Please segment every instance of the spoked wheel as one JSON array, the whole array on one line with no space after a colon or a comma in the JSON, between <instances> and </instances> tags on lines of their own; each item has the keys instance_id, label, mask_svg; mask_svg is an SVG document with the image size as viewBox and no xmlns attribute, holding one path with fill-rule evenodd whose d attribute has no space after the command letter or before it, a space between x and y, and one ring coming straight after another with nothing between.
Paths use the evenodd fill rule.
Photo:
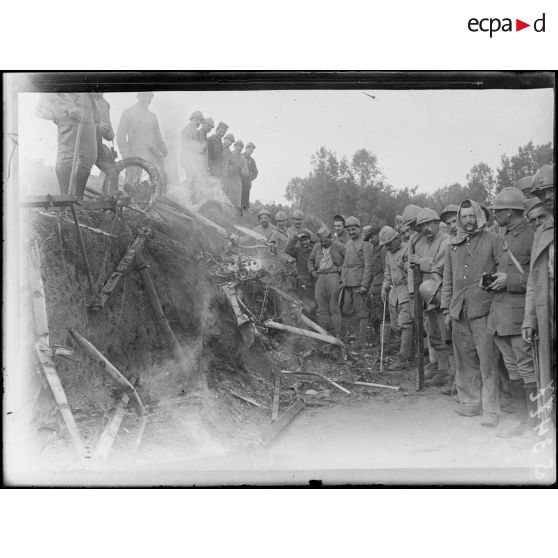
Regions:
<instances>
[{"instance_id":1,"label":"spoked wheel","mask_svg":"<svg viewBox=\"0 0 558 558\"><path fill-rule=\"evenodd\" d=\"M154 201L160 196L162 188L162 183L160 173L157 167L145 159L139 158L126 158L116 163L116 169L113 177L106 176L103 190L107 193L115 193L116 190L131 198L131 205L136 208L144 211L150 208Z\"/></svg>"}]
</instances>

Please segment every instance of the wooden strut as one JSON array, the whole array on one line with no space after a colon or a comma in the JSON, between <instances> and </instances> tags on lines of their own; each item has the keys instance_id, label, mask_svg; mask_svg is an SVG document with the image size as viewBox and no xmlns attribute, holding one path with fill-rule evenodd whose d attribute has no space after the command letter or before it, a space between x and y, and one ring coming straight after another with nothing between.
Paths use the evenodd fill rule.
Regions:
<instances>
[{"instance_id":1,"label":"wooden strut","mask_svg":"<svg viewBox=\"0 0 558 558\"><path fill-rule=\"evenodd\" d=\"M34 345L35 351L39 364L39 368L42 373L58 407L60 414L80 458L88 457L88 453L83 444L63 387L57 372L53 357L53 352L50 346L50 337L44 285L41 274L41 260L37 241L35 239L31 245L29 260L30 264L29 269L30 282L32 290L32 307L37 340Z\"/></svg>"},{"instance_id":2,"label":"wooden strut","mask_svg":"<svg viewBox=\"0 0 558 558\"><path fill-rule=\"evenodd\" d=\"M335 381L322 374L317 372L313 372L303 371L297 372L284 370L281 370L281 374L301 375L310 375L319 377L339 390L349 396L352 393L348 389L344 388Z\"/></svg>"},{"instance_id":3,"label":"wooden strut","mask_svg":"<svg viewBox=\"0 0 558 558\"><path fill-rule=\"evenodd\" d=\"M106 232L100 229L91 227L80 223L79 226L83 229L99 234L113 238L117 238L116 236ZM39 215L53 219L58 219L59 215L54 214L42 211L37 212ZM71 224L75 224L74 222L63 218L60 220Z\"/></svg>"},{"instance_id":4,"label":"wooden strut","mask_svg":"<svg viewBox=\"0 0 558 558\"><path fill-rule=\"evenodd\" d=\"M94 308L99 309L105 305L118 283L125 273L139 250L143 247L146 237L150 234L150 230L144 227L140 232L136 238L132 241L123 257L118 264L108 280L107 280L102 289L99 304Z\"/></svg>"},{"instance_id":5,"label":"wooden strut","mask_svg":"<svg viewBox=\"0 0 558 558\"><path fill-rule=\"evenodd\" d=\"M142 403L137 392L134 387L122 374L97 348L74 329L70 327L69 332L85 354L98 364L104 372L105 372L129 395L130 401L138 416L142 416L145 411Z\"/></svg>"},{"instance_id":6,"label":"wooden strut","mask_svg":"<svg viewBox=\"0 0 558 558\"><path fill-rule=\"evenodd\" d=\"M381 384L366 382L357 381L337 380L344 383L349 383L349 384L362 386L379 388L388 389L396 391L401 391L402 388L399 386L392 386Z\"/></svg>"},{"instance_id":7,"label":"wooden strut","mask_svg":"<svg viewBox=\"0 0 558 558\"><path fill-rule=\"evenodd\" d=\"M301 399L297 399L271 426L270 428L263 433L259 440L262 445L266 445L273 441L292 421L306 406L305 402Z\"/></svg>"},{"instance_id":8,"label":"wooden strut","mask_svg":"<svg viewBox=\"0 0 558 558\"><path fill-rule=\"evenodd\" d=\"M89 262L83 238L81 231L79 220L75 209L75 205L71 204L71 210L72 214L76 228L77 237L81 252L84 260L90 291L92 296L95 296L95 292L94 285Z\"/></svg>"},{"instance_id":9,"label":"wooden strut","mask_svg":"<svg viewBox=\"0 0 558 558\"><path fill-rule=\"evenodd\" d=\"M103 462L107 459L124 417L125 412L130 400L129 394L124 393L116 404L114 414L101 434L94 453L91 460L95 463ZM130 380L131 385L135 385L137 382L137 377L133 376Z\"/></svg>"},{"instance_id":10,"label":"wooden strut","mask_svg":"<svg viewBox=\"0 0 558 558\"><path fill-rule=\"evenodd\" d=\"M185 373L190 377L191 371L186 356L181 347L165 315L152 278L149 272L149 267L144 258L141 250L138 250L135 257L136 269L139 273L157 323L165 339L175 358ZM133 239L133 236L129 226L125 219L121 216L124 226Z\"/></svg>"},{"instance_id":11,"label":"wooden strut","mask_svg":"<svg viewBox=\"0 0 558 558\"><path fill-rule=\"evenodd\" d=\"M274 389L272 403L272 414L271 421L274 422L278 419L279 413L280 394L281 388L281 373L274 373Z\"/></svg>"},{"instance_id":12,"label":"wooden strut","mask_svg":"<svg viewBox=\"0 0 558 558\"><path fill-rule=\"evenodd\" d=\"M306 337L314 339L335 345L343 347L344 343L335 337L318 333L293 326L288 325L275 322L271 320L267 320L264 324L267 328L269 328L286 331Z\"/></svg>"}]
</instances>

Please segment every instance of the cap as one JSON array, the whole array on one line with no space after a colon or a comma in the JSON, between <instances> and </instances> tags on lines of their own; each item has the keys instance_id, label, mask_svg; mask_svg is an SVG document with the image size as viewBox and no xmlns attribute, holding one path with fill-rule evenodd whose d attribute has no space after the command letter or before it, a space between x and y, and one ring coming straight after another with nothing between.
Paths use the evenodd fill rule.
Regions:
<instances>
[{"instance_id":1,"label":"cap","mask_svg":"<svg viewBox=\"0 0 558 558\"><path fill-rule=\"evenodd\" d=\"M262 208L258 213L258 218L263 215L267 215L267 216L271 217L271 215L269 211L264 208Z\"/></svg>"},{"instance_id":2,"label":"cap","mask_svg":"<svg viewBox=\"0 0 558 558\"><path fill-rule=\"evenodd\" d=\"M239 139L240 140L235 141L234 146L239 146L243 148L244 146L244 145L243 141Z\"/></svg>"},{"instance_id":3,"label":"cap","mask_svg":"<svg viewBox=\"0 0 558 558\"><path fill-rule=\"evenodd\" d=\"M197 118L201 120L205 119L201 111L196 110L196 111L193 112L190 117L190 120Z\"/></svg>"},{"instance_id":4,"label":"cap","mask_svg":"<svg viewBox=\"0 0 558 558\"><path fill-rule=\"evenodd\" d=\"M291 217L294 219L304 219L304 215L302 211L298 209L292 212Z\"/></svg>"},{"instance_id":5,"label":"cap","mask_svg":"<svg viewBox=\"0 0 558 558\"><path fill-rule=\"evenodd\" d=\"M229 125L223 122L219 122L216 129L224 129L225 131L228 130L229 126Z\"/></svg>"},{"instance_id":6,"label":"cap","mask_svg":"<svg viewBox=\"0 0 558 558\"><path fill-rule=\"evenodd\" d=\"M310 238L309 234L307 232L303 231L299 233L298 232L297 237L300 239L305 238L303 237Z\"/></svg>"},{"instance_id":7,"label":"cap","mask_svg":"<svg viewBox=\"0 0 558 558\"><path fill-rule=\"evenodd\" d=\"M246 144L246 148L251 147L255 149L256 147L254 143L250 141Z\"/></svg>"},{"instance_id":8,"label":"cap","mask_svg":"<svg viewBox=\"0 0 558 558\"><path fill-rule=\"evenodd\" d=\"M229 139L233 142L235 141L235 137L234 134L230 133L229 133L225 135L223 139Z\"/></svg>"},{"instance_id":9,"label":"cap","mask_svg":"<svg viewBox=\"0 0 558 558\"><path fill-rule=\"evenodd\" d=\"M318 238L321 240L325 239L331 236L331 233L327 226L323 225L318 229L317 233Z\"/></svg>"},{"instance_id":10,"label":"cap","mask_svg":"<svg viewBox=\"0 0 558 558\"><path fill-rule=\"evenodd\" d=\"M206 124L210 124L212 128L216 125L214 125L214 120L210 117L206 117L208 118L204 118L204 123Z\"/></svg>"}]
</instances>

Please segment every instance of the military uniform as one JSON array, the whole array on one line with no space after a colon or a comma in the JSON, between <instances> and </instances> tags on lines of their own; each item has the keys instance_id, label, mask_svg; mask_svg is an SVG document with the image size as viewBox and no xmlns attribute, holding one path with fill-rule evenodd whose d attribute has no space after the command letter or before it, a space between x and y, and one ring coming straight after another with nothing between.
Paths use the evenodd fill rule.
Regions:
<instances>
[{"instance_id":1,"label":"military uniform","mask_svg":"<svg viewBox=\"0 0 558 558\"><path fill-rule=\"evenodd\" d=\"M223 169L223 155L224 147L221 138L213 133L207 140L208 165L210 174L215 177L221 177Z\"/></svg>"},{"instance_id":2,"label":"military uniform","mask_svg":"<svg viewBox=\"0 0 558 558\"><path fill-rule=\"evenodd\" d=\"M252 182L256 179L258 175L258 171L257 166L255 161L251 155L244 154L246 161L248 174L242 178L242 197L241 202L243 210L247 210L250 206L249 201Z\"/></svg>"},{"instance_id":3,"label":"military uniform","mask_svg":"<svg viewBox=\"0 0 558 558\"><path fill-rule=\"evenodd\" d=\"M498 352L491 335L487 335L487 321L492 301L492 293L481 288L480 283L483 273L492 273L496 270L503 247L503 238L484 229L485 219L480 205L473 201L471 204L476 214L478 230L471 234L465 234L462 228L450 242L446 254L440 307L452 318L452 335L456 364L456 380L459 399L461 404L460 413L477 414L481 412L490 420L500 412L498 385Z\"/></svg>"}]
</instances>

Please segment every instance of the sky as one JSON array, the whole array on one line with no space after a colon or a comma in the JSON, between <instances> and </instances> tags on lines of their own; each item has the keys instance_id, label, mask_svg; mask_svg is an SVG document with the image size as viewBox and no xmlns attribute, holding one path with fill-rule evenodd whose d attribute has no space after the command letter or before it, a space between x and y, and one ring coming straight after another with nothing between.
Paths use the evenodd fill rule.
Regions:
<instances>
[{"instance_id":1,"label":"sky","mask_svg":"<svg viewBox=\"0 0 558 558\"><path fill-rule=\"evenodd\" d=\"M553 140L554 102L552 89L531 90L493 90L369 91L349 90L156 92L151 108L158 116L164 136L179 135L193 110L201 110L204 115L229 124L229 131L246 143L251 140L257 145L254 154L260 173L252 188L253 197L262 201L285 202L284 193L288 180L297 176L304 177L310 172L310 156L322 145L349 159L357 149L366 148L375 154L388 182L397 188L418 186L419 192L431 192L442 186L466 181L466 175L473 165L483 161L496 169L503 153L514 154L519 146L532 141L537 145ZM42 159L49 166L54 164L56 153L56 129L53 123L34 116L38 93L19 94L20 166L27 160ZM122 111L136 102L135 93L108 93L104 96L110 102L112 123L116 130Z\"/></svg>"}]
</instances>

